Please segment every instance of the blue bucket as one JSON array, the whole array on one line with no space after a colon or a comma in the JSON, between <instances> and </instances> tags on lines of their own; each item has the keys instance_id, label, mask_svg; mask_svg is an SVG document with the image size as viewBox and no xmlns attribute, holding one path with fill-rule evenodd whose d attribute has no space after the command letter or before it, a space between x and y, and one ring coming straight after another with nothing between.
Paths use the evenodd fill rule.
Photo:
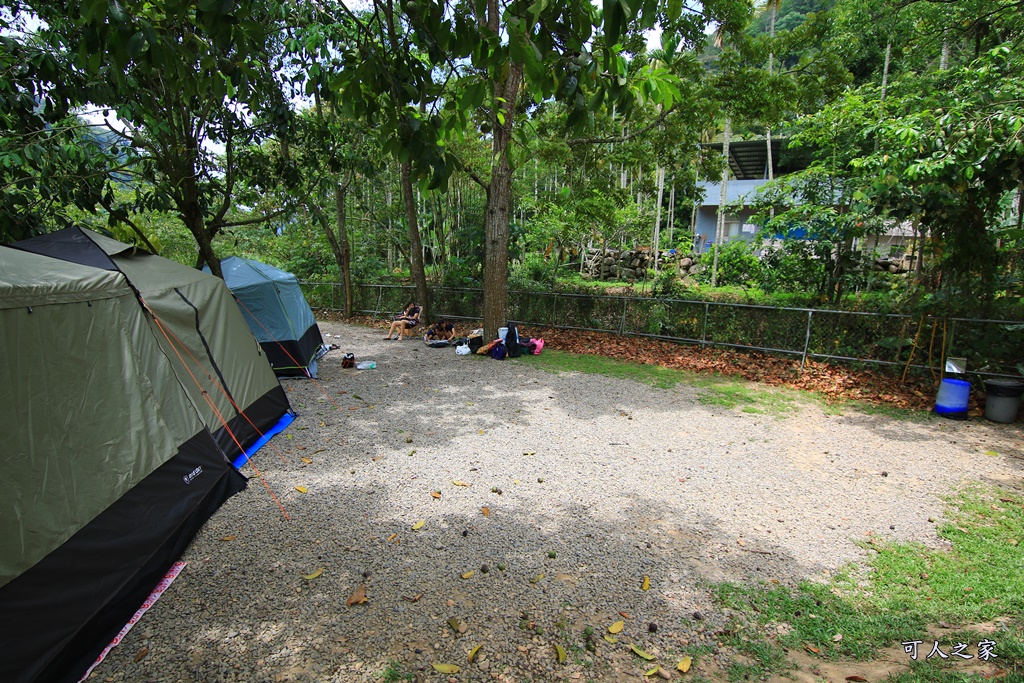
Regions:
<instances>
[{"instance_id":1,"label":"blue bucket","mask_svg":"<svg viewBox=\"0 0 1024 683\"><path fill-rule=\"evenodd\" d=\"M934 409L937 414L952 418L966 419L971 386L969 381L948 378L941 381Z\"/></svg>"}]
</instances>

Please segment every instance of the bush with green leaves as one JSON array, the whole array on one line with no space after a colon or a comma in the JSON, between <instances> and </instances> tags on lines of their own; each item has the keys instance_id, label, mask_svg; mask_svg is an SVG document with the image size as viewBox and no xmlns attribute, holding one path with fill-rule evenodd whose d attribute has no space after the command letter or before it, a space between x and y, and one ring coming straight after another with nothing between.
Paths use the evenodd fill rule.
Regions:
<instances>
[{"instance_id":1,"label":"bush with green leaves","mask_svg":"<svg viewBox=\"0 0 1024 683\"><path fill-rule=\"evenodd\" d=\"M782 291L791 292L805 292L816 291L824 280L826 263L817 257L811 244L803 240L785 239L779 247L768 251L762 260L758 284L763 291L769 294Z\"/></svg>"},{"instance_id":2,"label":"bush with green leaves","mask_svg":"<svg viewBox=\"0 0 1024 683\"><path fill-rule=\"evenodd\" d=\"M732 285L747 287L757 285L760 279L762 267L760 258L753 252L750 243L740 240L736 240L727 243L718 249L717 285L723 286ZM713 254L709 252L703 256L702 261L705 267L698 273L697 280L703 284L711 282Z\"/></svg>"}]
</instances>

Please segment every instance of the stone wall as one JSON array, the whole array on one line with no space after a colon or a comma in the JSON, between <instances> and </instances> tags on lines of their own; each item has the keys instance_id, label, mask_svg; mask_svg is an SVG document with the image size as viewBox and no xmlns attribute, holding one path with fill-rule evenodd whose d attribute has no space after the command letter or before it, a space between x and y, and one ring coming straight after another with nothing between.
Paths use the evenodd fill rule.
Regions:
<instances>
[{"instance_id":1,"label":"stone wall","mask_svg":"<svg viewBox=\"0 0 1024 683\"><path fill-rule=\"evenodd\" d=\"M626 250L591 248L584 257L584 265L583 278L595 280L621 280L630 281L650 279L654 276L654 252L648 249ZM698 268L696 256L665 251L661 251L659 255L660 269L676 268L677 258L680 274L694 274Z\"/></svg>"}]
</instances>

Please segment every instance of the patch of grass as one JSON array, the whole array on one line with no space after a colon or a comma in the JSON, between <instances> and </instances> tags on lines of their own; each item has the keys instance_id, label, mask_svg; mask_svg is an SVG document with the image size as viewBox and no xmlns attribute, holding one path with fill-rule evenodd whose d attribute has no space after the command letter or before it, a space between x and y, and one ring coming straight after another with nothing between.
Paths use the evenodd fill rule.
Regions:
<instances>
[{"instance_id":1,"label":"patch of grass","mask_svg":"<svg viewBox=\"0 0 1024 683\"><path fill-rule=\"evenodd\" d=\"M705 405L714 405L732 409L739 406L744 413L763 414L781 417L797 408L794 396L784 390L769 388L764 388L754 384L723 381L711 384L705 384L698 401Z\"/></svg>"},{"instance_id":2,"label":"patch of grass","mask_svg":"<svg viewBox=\"0 0 1024 683\"><path fill-rule=\"evenodd\" d=\"M913 640L923 640L917 663L907 658L912 670L892 679L901 683L924 681L943 683L966 680L950 661L924 660L936 639L927 633L927 626L943 620L969 625L1007 616L1012 621L1009 629L988 637L995 641L996 663L1011 676L1005 680L1024 680L1024 554L1017 544L1024 539L1024 496L1004 488L976 486L964 490L949 501L948 520L938 532L953 545L950 551L931 550L920 544L891 544L868 547L877 551L864 567L849 566L829 585L805 582L793 589L780 586L723 584L716 587L717 602L743 614L750 620L750 628L732 631L747 636L730 643L757 664L743 663L736 670L739 676L758 676L781 669L770 648L775 645L806 650L826 659L871 659L879 650ZM968 629L944 635L939 644L947 653L956 642L969 643L973 655L982 636Z\"/></svg>"},{"instance_id":3,"label":"patch of grass","mask_svg":"<svg viewBox=\"0 0 1024 683\"><path fill-rule=\"evenodd\" d=\"M552 350L530 359L531 364L552 373L573 372L602 375L635 381L664 389L672 388L681 383L701 389L700 402L706 405L715 405L731 409L739 406L743 412L780 417L796 409L796 392L788 390L762 387L753 383L739 382L715 375L705 375L652 365L621 361L600 356Z\"/></svg>"},{"instance_id":4,"label":"patch of grass","mask_svg":"<svg viewBox=\"0 0 1024 683\"><path fill-rule=\"evenodd\" d=\"M398 683L402 681L414 681L414 674L406 670L401 663L394 660L389 660L388 667L381 673L381 679L383 683Z\"/></svg>"},{"instance_id":5,"label":"patch of grass","mask_svg":"<svg viewBox=\"0 0 1024 683\"><path fill-rule=\"evenodd\" d=\"M931 411L914 410L882 404L878 404L864 401L851 401L838 404L845 408L848 407L858 412L870 415L880 415L894 420L911 421L924 421L936 419L937 415Z\"/></svg>"},{"instance_id":6,"label":"patch of grass","mask_svg":"<svg viewBox=\"0 0 1024 683\"><path fill-rule=\"evenodd\" d=\"M774 672L781 672L791 668L786 658L783 648L767 640L755 639L740 639L735 636L727 639L728 643L739 650L750 661L742 662L732 662L727 669L728 680L738 682L759 679Z\"/></svg>"},{"instance_id":7,"label":"patch of grass","mask_svg":"<svg viewBox=\"0 0 1024 683\"><path fill-rule=\"evenodd\" d=\"M992 489L976 486L965 490L949 502L948 521L940 527L939 534L953 545L953 552L935 552L916 544L895 544L882 547L871 563L874 572L871 580L874 604L881 608L896 611L918 611L931 620L984 621L1003 615L1024 616L1024 550L1018 546L1024 539L1024 497L1004 489Z\"/></svg>"},{"instance_id":8,"label":"patch of grass","mask_svg":"<svg viewBox=\"0 0 1024 683\"><path fill-rule=\"evenodd\" d=\"M574 372L597 374L640 382L659 388L668 389L692 378L690 373L654 365L625 362L594 355L578 354L554 350L546 350L542 355L531 357L530 363L551 373Z\"/></svg>"}]
</instances>

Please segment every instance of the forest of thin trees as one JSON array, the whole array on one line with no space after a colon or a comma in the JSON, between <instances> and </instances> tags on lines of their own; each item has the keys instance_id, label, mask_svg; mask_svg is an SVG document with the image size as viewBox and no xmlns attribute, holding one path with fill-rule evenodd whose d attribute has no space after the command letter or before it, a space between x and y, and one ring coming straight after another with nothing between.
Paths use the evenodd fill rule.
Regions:
<instances>
[{"instance_id":1,"label":"forest of thin trees","mask_svg":"<svg viewBox=\"0 0 1024 683\"><path fill-rule=\"evenodd\" d=\"M0 10L0 179L0 241L12 241L76 223L216 273L224 256L243 254L287 268L304 280L341 283L404 282L429 304L428 286L483 287L485 327L496 328L506 317L508 287L581 290L612 286L689 298L735 295L805 305L853 305L947 313L990 309L1017 316L1024 241L1021 219L1024 146L1024 4L1018 0L726 0L649 2L635 9L623 3L430 0L303 3L273 0L246 3L173 0L120 4L97 0L47 3L28 0ZM744 239L729 239L727 223L741 206L723 200L736 171L724 162L739 141L764 144L766 185L743 202L757 230ZM584 268L586 259L606 250L642 251L650 257L628 277L599 282ZM695 241L696 210L706 202L707 181L719 192L713 240ZM877 238L900 230L899 254L876 251Z\"/></svg>"}]
</instances>

